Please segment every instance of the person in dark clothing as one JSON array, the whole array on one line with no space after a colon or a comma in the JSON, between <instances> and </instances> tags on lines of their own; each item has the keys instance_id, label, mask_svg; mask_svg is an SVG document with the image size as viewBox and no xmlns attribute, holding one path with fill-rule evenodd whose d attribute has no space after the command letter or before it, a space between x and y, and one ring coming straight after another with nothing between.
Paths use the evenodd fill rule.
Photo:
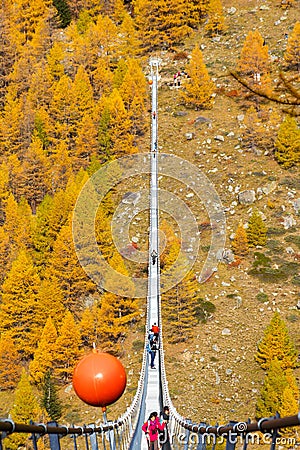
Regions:
<instances>
[{"instance_id":1,"label":"person in dark clothing","mask_svg":"<svg viewBox=\"0 0 300 450\"><path fill-rule=\"evenodd\" d=\"M164 406L163 410L160 414L160 420L166 424L166 426L162 432L160 432L159 437L160 444L162 449L167 448L169 448L169 434L168 425L170 417L169 408L168 406Z\"/></svg>"},{"instance_id":2,"label":"person in dark clothing","mask_svg":"<svg viewBox=\"0 0 300 450\"><path fill-rule=\"evenodd\" d=\"M156 260L158 256L156 251L154 249L151 254L152 262L153 265L155 265Z\"/></svg>"},{"instance_id":3,"label":"person in dark clothing","mask_svg":"<svg viewBox=\"0 0 300 450\"><path fill-rule=\"evenodd\" d=\"M158 345L156 337L154 336L152 340L151 342L150 340L150 365L151 369L155 369L156 368L154 364L156 353L156 352L158 349Z\"/></svg>"}]
</instances>

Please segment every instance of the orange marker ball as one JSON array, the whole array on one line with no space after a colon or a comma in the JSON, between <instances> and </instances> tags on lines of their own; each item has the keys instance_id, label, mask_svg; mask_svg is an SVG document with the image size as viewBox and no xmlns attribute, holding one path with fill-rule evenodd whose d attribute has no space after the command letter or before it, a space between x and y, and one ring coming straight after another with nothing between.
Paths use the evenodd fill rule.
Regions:
<instances>
[{"instance_id":1,"label":"orange marker ball","mask_svg":"<svg viewBox=\"0 0 300 450\"><path fill-rule=\"evenodd\" d=\"M73 386L76 393L79 398L86 403L92 406L100 406L103 408L117 401L121 396L125 389L127 379L125 369L121 363L117 358L110 354L102 352L92 351L94 352L81 359L75 368L73 375Z\"/></svg>"}]
</instances>

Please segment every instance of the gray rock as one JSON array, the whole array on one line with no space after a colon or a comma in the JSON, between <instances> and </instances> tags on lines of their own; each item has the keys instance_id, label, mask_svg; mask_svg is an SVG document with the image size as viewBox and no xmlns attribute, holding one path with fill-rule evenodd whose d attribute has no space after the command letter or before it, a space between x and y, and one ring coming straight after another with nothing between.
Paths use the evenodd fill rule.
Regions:
<instances>
[{"instance_id":1,"label":"gray rock","mask_svg":"<svg viewBox=\"0 0 300 450\"><path fill-rule=\"evenodd\" d=\"M236 13L236 11L237 11L235 7L231 7L227 9L228 14L232 15Z\"/></svg>"},{"instance_id":2,"label":"gray rock","mask_svg":"<svg viewBox=\"0 0 300 450\"><path fill-rule=\"evenodd\" d=\"M223 329L221 334L224 336L232 335L231 334L231 332L229 328L225 328Z\"/></svg>"},{"instance_id":3,"label":"gray rock","mask_svg":"<svg viewBox=\"0 0 300 450\"><path fill-rule=\"evenodd\" d=\"M213 138L216 140L224 142L225 141L224 136L220 135L217 135Z\"/></svg>"},{"instance_id":4,"label":"gray rock","mask_svg":"<svg viewBox=\"0 0 300 450\"><path fill-rule=\"evenodd\" d=\"M222 262L227 264L234 261L234 256L233 252L229 249L218 249L216 253L216 257L217 261Z\"/></svg>"},{"instance_id":5,"label":"gray rock","mask_svg":"<svg viewBox=\"0 0 300 450\"><path fill-rule=\"evenodd\" d=\"M74 385L70 384L65 388L64 392L66 393L70 393L72 390L73 386Z\"/></svg>"},{"instance_id":6,"label":"gray rock","mask_svg":"<svg viewBox=\"0 0 300 450\"><path fill-rule=\"evenodd\" d=\"M240 192L238 195L238 200L240 204L247 205L254 203L256 199L255 192L254 190L247 190Z\"/></svg>"},{"instance_id":7,"label":"gray rock","mask_svg":"<svg viewBox=\"0 0 300 450\"><path fill-rule=\"evenodd\" d=\"M263 187L262 188L262 192L266 195L270 194L272 192L276 189L277 185L278 184L274 181L272 181L272 182ZM299 208L300 206L300 201L299 203Z\"/></svg>"},{"instance_id":8,"label":"gray rock","mask_svg":"<svg viewBox=\"0 0 300 450\"><path fill-rule=\"evenodd\" d=\"M284 229L287 229L286 230L294 226L295 224L296 226L296 220L291 216L287 216L282 219L283 223Z\"/></svg>"},{"instance_id":9,"label":"gray rock","mask_svg":"<svg viewBox=\"0 0 300 450\"><path fill-rule=\"evenodd\" d=\"M206 118L203 116L199 116L194 120L194 124L198 124L203 123L211 122L211 119Z\"/></svg>"},{"instance_id":10,"label":"gray rock","mask_svg":"<svg viewBox=\"0 0 300 450\"><path fill-rule=\"evenodd\" d=\"M219 385L221 380L220 381L220 377L218 373L219 372L215 372L216 379L215 384L218 385Z\"/></svg>"},{"instance_id":11,"label":"gray rock","mask_svg":"<svg viewBox=\"0 0 300 450\"><path fill-rule=\"evenodd\" d=\"M290 254L294 254L295 253L292 247L287 247L286 249L286 253Z\"/></svg>"},{"instance_id":12,"label":"gray rock","mask_svg":"<svg viewBox=\"0 0 300 450\"><path fill-rule=\"evenodd\" d=\"M294 199L293 206L297 214L300 212L300 198L299 198L295 200Z\"/></svg>"},{"instance_id":13,"label":"gray rock","mask_svg":"<svg viewBox=\"0 0 300 450\"><path fill-rule=\"evenodd\" d=\"M173 115L176 117L182 117L187 115L188 113L184 111L177 111L176 113L175 111Z\"/></svg>"},{"instance_id":14,"label":"gray rock","mask_svg":"<svg viewBox=\"0 0 300 450\"><path fill-rule=\"evenodd\" d=\"M194 134L189 132L185 134L186 139L188 140L192 140L194 136Z\"/></svg>"},{"instance_id":15,"label":"gray rock","mask_svg":"<svg viewBox=\"0 0 300 450\"><path fill-rule=\"evenodd\" d=\"M139 193L126 192L123 197L122 199L122 203L129 204L131 204L136 205L136 204L140 198L141 194Z\"/></svg>"}]
</instances>

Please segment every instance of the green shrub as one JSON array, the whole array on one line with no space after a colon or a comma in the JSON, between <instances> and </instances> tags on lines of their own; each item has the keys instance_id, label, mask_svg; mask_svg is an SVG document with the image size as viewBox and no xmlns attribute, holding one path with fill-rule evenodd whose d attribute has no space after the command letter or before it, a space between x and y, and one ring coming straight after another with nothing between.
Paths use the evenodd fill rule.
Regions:
<instances>
[{"instance_id":1,"label":"green shrub","mask_svg":"<svg viewBox=\"0 0 300 450\"><path fill-rule=\"evenodd\" d=\"M279 236L285 234L286 234L286 230L282 227L283 228L274 228L270 227L272 228L268 228L267 233L268 236L275 235L275 236Z\"/></svg>"},{"instance_id":2,"label":"green shrub","mask_svg":"<svg viewBox=\"0 0 300 450\"><path fill-rule=\"evenodd\" d=\"M256 295L256 298L260 303L264 303L268 301L268 295L262 292L260 292Z\"/></svg>"},{"instance_id":3,"label":"green shrub","mask_svg":"<svg viewBox=\"0 0 300 450\"><path fill-rule=\"evenodd\" d=\"M287 320L293 323L299 320L299 316L296 314L291 314L287 316Z\"/></svg>"},{"instance_id":4,"label":"green shrub","mask_svg":"<svg viewBox=\"0 0 300 450\"><path fill-rule=\"evenodd\" d=\"M300 286L300 275L295 275L292 280L292 284L299 286Z\"/></svg>"},{"instance_id":5,"label":"green shrub","mask_svg":"<svg viewBox=\"0 0 300 450\"><path fill-rule=\"evenodd\" d=\"M271 258L270 258L259 252L255 252L254 255L255 259L252 266L255 268L261 266L266 267L270 266L271 262L272 262Z\"/></svg>"},{"instance_id":6,"label":"green shrub","mask_svg":"<svg viewBox=\"0 0 300 450\"><path fill-rule=\"evenodd\" d=\"M215 305L209 301L205 301L204 299L200 298L197 301L197 305L195 308L195 315L199 321L199 322L206 323L207 320L216 309Z\"/></svg>"},{"instance_id":7,"label":"green shrub","mask_svg":"<svg viewBox=\"0 0 300 450\"><path fill-rule=\"evenodd\" d=\"M286 242L289 242L294 243L300 250L300 236L298 235L289 235L284 238Z\"/></svg>"}]
</instances>

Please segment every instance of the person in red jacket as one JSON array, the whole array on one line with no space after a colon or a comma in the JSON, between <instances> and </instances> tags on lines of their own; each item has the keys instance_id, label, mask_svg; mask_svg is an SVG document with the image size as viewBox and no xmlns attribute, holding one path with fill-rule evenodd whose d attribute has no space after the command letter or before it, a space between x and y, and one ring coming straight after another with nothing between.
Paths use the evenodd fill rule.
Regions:
<instances>
[{"instance_id":1,"label":"person in red jacket","mask_svg":"<svg viewBox=\"0 0 300 450\"><path fill-rule=\"evenodd\" d=\"M155 322L152 326L151 330L158 339L159 336L159 332L160 330L157 324Z\"/></svg>"},{"instance_id":2,"label":"person in red jacket","mask_svg":"<svg viewBox=\"0 0 300 450\"><path fill-rule=\"evenodd\" d=\"M142 429L146 436L149 450L158 450L159 429L160 430L164 430L165 426L166 426L165 422L161 423L159 418L157 412L152 412L149 417L148 421L143 424Z\"/></svg>"}]
</instances>

